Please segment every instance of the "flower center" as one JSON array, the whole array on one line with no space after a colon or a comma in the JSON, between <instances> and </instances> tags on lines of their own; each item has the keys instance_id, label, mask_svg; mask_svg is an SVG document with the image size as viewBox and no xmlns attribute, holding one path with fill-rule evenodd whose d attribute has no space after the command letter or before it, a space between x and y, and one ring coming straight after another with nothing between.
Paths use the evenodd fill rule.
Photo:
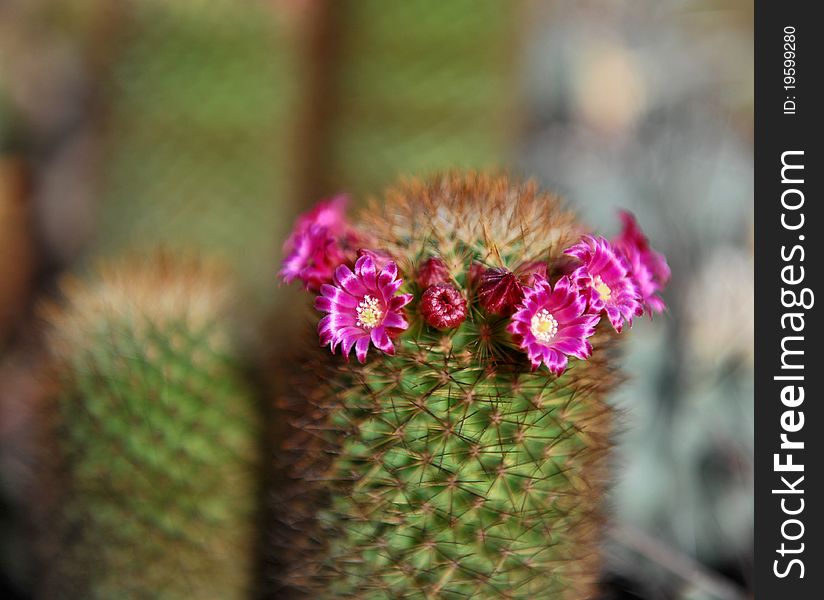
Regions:
<instances>
[{"instance_id":1,"label":"flower center","mask_svg":"<svg viewBox=\"0 0 824 600\"><path fill-rule=\"evenodd\" d=\"M550 312L546 309L542 309L531 318L531 332L538 341L546 343L552 340L558 332L558 322Z\"/></svg>"},{"instance_id":2,"label":"flower center","mask_svg":"<svg viewBox=\"0 0 824 600\"><path fill-rule=\"evenodd\" d=\"M369 330L380 324L383 316L383 312L380 307L378 300L370 295L365 295L363 299L358 305L356 309L357 317L357 325L365 329Z\"/></svg>"},{"instance_id":3,"label":"flower center","mask_svg":"<svg viewBox=\"0 0 824 600\"><path fill-rule=\"evenodd\" d=\"M600 276L595 276L593 280L592 286L598 293L601 299L605 302L609 300L611 296L611 290L607 284L603 282Z\"/></svg>"}]
</instances>

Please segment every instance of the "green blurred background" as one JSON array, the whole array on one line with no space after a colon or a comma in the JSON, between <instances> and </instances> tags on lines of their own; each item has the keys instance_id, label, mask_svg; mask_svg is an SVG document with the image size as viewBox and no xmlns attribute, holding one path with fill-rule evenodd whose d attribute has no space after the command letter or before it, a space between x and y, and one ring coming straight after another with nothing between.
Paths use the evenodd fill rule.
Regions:
<instances>
[{"instance_id":1,"label":"green blurred background","mask_svg":"<svg viewBox=\"0 0 824 600\"><path fill-rule=\"evenodd\" d=\"M617 231L617 208L630 208L671 265L674 276L665 296L670 313L635 324L625 361L628 380L614 400L624 412L615 463L604 597L614 598L736 598L751 590L753 409L752 116L752 5L742 0L645 1L361 0L0 0L0 596L28 598L34 578L30 546L36 527L26 516L28 482L34 477L32 422L37 398L21 369L30 357L37 299L52 292L61 273L81 271L96 260L161 245L221 256L238 275L248 323L285 323L296 296L275 284L281 244L295 215L320 198L343 191L360 205L397 177L455 167L504 168L559 191L593 228L610 236ZM292 326L280 325L264 336L249 335L251 352L289 342Z\"/></svg>"}]
</instances>

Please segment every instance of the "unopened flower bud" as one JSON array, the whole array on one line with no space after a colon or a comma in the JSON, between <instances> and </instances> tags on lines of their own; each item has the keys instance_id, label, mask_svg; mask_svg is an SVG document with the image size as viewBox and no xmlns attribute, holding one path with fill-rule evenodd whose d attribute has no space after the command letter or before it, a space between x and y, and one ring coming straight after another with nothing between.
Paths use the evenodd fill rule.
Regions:
<instances>
[{"instance_id":1,"label":"unopened flower bud","mask_svg":"<svg viewBox=\"0 0 824 600\"><path fill-rule=\"evenodd\" d=\"M427 288L442 283L448 283L450 280L450 275L448 267L442 259L438 257L430 257L420 265L417 272L416 281L423 288Z\"/></svg>"},{"instance_id":2,"label":"unopened flower bud","mask_svg":"<svg viewBox=\"0 0 824 600\"><path fill-rule=\"evenodd\" d=\"M510 316L523 298L523 286L518 276L510 271L502 268L488 268L481 276L478 291L478 297L481 307L488 313L497 315Z\"/></svg>"},{"instance_id":3,"label":"unopened flower bud","mask_svg":"<svg viewBox=\"0 0 824 600\"><path fill-rule=\"evenodd\" d=\"M467 309L466 301L460 292L451 285L443 283L429 287L423 294L419 308L427 324L438 329L450 329L458 326L466 319Z\"/></svg>"}]
</instances>

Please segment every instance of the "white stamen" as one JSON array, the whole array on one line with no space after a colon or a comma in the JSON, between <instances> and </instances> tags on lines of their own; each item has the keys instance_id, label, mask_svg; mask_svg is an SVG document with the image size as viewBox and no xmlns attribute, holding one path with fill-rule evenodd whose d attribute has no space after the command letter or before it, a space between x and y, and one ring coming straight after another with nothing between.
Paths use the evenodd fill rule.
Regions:
<instances>
[{"instance_id":1,"label":"white stamen","mask_svg":"<svg viewBox=\"0 0 824 600\"><path fill-rule=\"evenodd\" d=\"M378 299L366 294L363 299L358 305L356 309L357 317L357 325L365 329L369 330L380 324L383 316L383 312L380 307Z\"/></svg>"},{"instance_id":2,"label":"white stamen","mask_svg":"<svg viewBox=\"0 0 824 600\"><path fill-rule=\"evenodd\" d=\"M531 318L531 332L538 341L546 343L552 340L558 332L558 322L550 312L546 309L542 309Z\"/></svg>"}]
</instances>

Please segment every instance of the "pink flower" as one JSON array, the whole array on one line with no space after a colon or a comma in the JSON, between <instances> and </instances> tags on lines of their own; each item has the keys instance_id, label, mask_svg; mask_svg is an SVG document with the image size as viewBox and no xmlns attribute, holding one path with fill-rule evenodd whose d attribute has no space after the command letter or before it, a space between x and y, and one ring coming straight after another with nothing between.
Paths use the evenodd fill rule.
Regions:
<instances>
[{"instance_id":1,"label":"pink flower","mask_svg":"<svg viewBox=\"0 0 824 600\"><path fill-rule=\"evenodd\" d=\"M316 298L315 308L327 314L319 321L318 329L321 345L329 345L332 353L340 344L343 356L348 357L354 345L358 362L365 361L370 342L383 352L392 355L395 349L390 337L408 328L402 308L412 300L412 294L395 295L404 281L397 277L397 265L391 261L378 273L371 257L367 255L359 258L355 264L354 272L344 265L338 266L334 274L335 285L325 284L320 287L321 295Z\"/></svg>"},{"instance_id":2,"label":"pink flower","mask_svg":"<svg viewBox=\"0 0 824 600\"><path fill-rule=\"evenodd\" d=\"M340 194L329 199L317 202L313 208L298 217L290 237L285 241L285 246L291 246L297 236L313 227L323 227L331 237L342 238L347 234L350 227L345 215L349 199L346 195Z\"/></svg>"},{"instance_id":3,"label":"pink flower","mask_svg":"<svg viewBox=\"0 0 824 600\"><path fill-rule=\"evenodd\" d=\"M321 286L331 281L335 268L346 260L344 252L337 241L329 235L325 227L313 226L308 229L293 236L291 251L284 260L279 275L285 283L290 283L296 279L301 281L306 289L313 292L319 291Z\"/></svg>"},{"instance_id":4,"label":"pink flower","mask_svg":"<svg viewBox=\"0 0 824 600\"><path fill-rule=\"evenodd\" d=\"M535 274L535 286L524 290L524 298L517 308L507 329L513 336L517 344L526 351L534 370L544 363L552 373L560 375L566 369L569 355L585 360L591 356L592 347L587 339L593 335L601 316L586 312L587 304L586 298L577 292L567 277L562 277L555 285L554 290L544 277Z\"/></svg>"},{"instance_id":5,"label":"pink flower","mask_svg":"<svg viewBox=\"0 0 824 600\"><path fill-rule=\"evenodd\" d=\"M340 195L329 200L320 202L311 210L299 216L292 231L284 244L283 250L286 257L283 262L279 275L286 284L299 279L307 290L317 292L322 284L331 282L335 267L346 261L351 252L347 252L348 243L356 239L356 234L345 219L345 210L348 200L346 196Z\"/></svg>"},{"instance_id":6,"label":"pink flower","mask_svg":"<svg viewBox=\"0 0 824 600\"><path fill-rule=\"evenodd\" d=\"M428 288L422 296L419 309L427 324L438 329L450 329L458 326L466 319L467 309L467 303L461 294L454 286L444 283L439 283Z\"/></svg>"},{"instance_id":7,"label":"pink flower","mask_svg":"<svg viewBox=\"0 0 824 600\"><path fill-rule=\"evenodd\" d=\"M584 236L581 242L567 249L565 253L578 259L583 265L577 268L570 276L572 283L587 298L590 311L597 314L604 311L615 330L620 333L625 322L631 325L633 316L643 314L638 287L629 275L629 266L624 259L613 250L608 241L600 237Z\"/></svg>"},{"instance_id":8,"label":"pink flower","mask_svg":"<svg viewBox=\"0 0 824 600\"><path fill-rule=\"evenodd\" d=\"M427 288L440 283L448 283L450 280L450 273L448 268L444 261L438 257L430 257L421 264L418 269L416 279L417 283L423 288Z\"/></svg>"},{"instance_id":9,"label":"pink flower","mask_svg":"<svg viewBox=\"0 0 824 600\"><path fill-rule=\"evenodd\" d=\"M664 288L671 276L671 271L664 256L650 248L648 240L641 230L632 214L626 211L621 211L620 216L623 223L623 231L613 242L613 246L626 258L630 266L630 274L639 289L642 301L650 315L654 312L660 313L666 309L664 302L656 293Z\"/></svg>"}]
</instances>

